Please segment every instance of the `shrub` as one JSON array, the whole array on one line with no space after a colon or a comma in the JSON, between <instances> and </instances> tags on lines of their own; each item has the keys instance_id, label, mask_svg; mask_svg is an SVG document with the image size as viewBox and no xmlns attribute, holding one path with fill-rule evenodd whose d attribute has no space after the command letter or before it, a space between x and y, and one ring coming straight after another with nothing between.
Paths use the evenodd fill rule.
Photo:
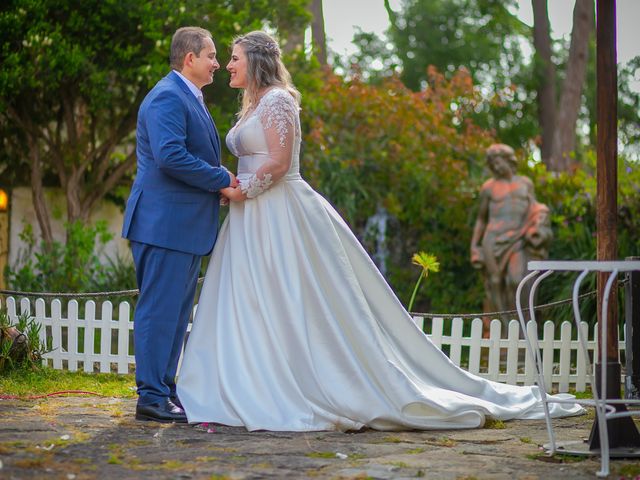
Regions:
<instances>
[{"instance_id":1,"label":"shrub","mask_svg":"<svg viewBox=\"0 0 640 480\"><path fill-rule=\"evenodd\" d=\"M6 309L2 308L0 311L0 372L21 368L35 368L41 366L42 355L51 349L44 345L40 340L40 333L41 325L35 322L33 318L28 315L24 314L19 315L16 323L13 323L9 317Z\"/></svg>"},{"instance_id":2,"label":"shrub","mask_svg":"<svg viewBox=\"0 0 640 480\"><path fill-rule=\"evenodd\" d=\"M20 253L17 261L6 269L7 284L14 290L41 292L74 292L107 291L135 288L135 273L132 262L120 257L107 259L105 264L100 262L100 255L105 245L113 236L107 229L106 222L99 221L94 225L85 225L80 222L67 224L67 240L64 244L56 241L46 249L43 243L38 249L31 225L25 225L20 237L27 247Z\"/></svg>"},{"instance_id":3,"label":"shrub","mask_svg":"<svg viewBox=\"0 0 640 480\"><path fill-rule=\"evenodd\" d=\"M453 312L481 302L482 286L478 289L467 257L473 224L470 212L473 206L475 186L474 173L483 169L485 148L494 141L490 132L480 129L471 118L480 100L467 71L461 70L448 80L431 68L429 73L432 81L425 92L412 92L394 77L379 85L368 85L357 78L347 81L329 73L320 91L305 96L303 104L304 142L302 160L303 173L313 186L330 200L362 239L367 221L381 207L388 213L387 240L389 255L386 263L388 279L406 306L416 280L410 264L413 252L426 250L438 257L443 271L432 279L416 304L416 308Z\"/></svg>"}]
</instances>

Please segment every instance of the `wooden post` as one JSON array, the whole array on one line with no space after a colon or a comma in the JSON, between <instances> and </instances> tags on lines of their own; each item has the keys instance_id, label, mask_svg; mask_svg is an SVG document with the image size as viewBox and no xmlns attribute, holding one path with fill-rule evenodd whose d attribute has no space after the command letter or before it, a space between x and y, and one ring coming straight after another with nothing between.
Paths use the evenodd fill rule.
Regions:
<instances>
[{"instance_id":1,"label":"wooden post","mask_svg":"<svg viewBox=\"0 0 640 480\"><path fill-rule=\"evenodd\" d=\"M597 260L617 260L617 247L617 77L616 26L616 0L597 0L596 14L597 74L597 207L596 215L597 233ZM607 316L607 361L605 365L596 362L595 381L598 394L610 399L621 399L621 369L618 348L618 317L617 282L614 282L609 300ZM640 436L630 416L607 420L609 448L640 446ZM603 295L608 273L599 273L597 279L598 331L602 330L602 309ZM600 448L597 420L592 427L589 444L592 451ZM604 392L600 392L601 374L606 368L607 382ZM625 405L615 405L618 411L626 410Z\"/></svg>"},{"instance_id":2,"label":"wooden post","mask_svg":"<svg viewBox=\"0 0 640 480\"><path fill-rule=\"evenodd\" d=\"M617 85L616 18L615 0L598 0L597 5L597 210L596 214L597 232L597 260L617 260ZM607 342L608 361L618 362L618 314L617 295L612 294L609 302ZM598 277L598 320L601 321L601 308L603 291L608 275L600 273ZM614 282L612 292L617 292L617 286Z\"/></svg>"}]
</instances>

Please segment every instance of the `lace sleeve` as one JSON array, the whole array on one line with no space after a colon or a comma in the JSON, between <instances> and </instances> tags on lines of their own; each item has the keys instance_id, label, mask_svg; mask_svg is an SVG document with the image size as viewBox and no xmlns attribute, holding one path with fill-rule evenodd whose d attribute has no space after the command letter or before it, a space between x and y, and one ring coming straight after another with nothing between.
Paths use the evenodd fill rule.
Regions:
<instances>
[{"instance_id":1,"label":"lace sleeve","mask_svg":"<svg viewBox=\"0 0 640 480\"><path fill-rule=\"evenodd\" d=\"M269 154L269 161L265 162L249 180L241 183L240 188L246 194L248 198L252 198L262 193L287 173L291 164L298 112L298 106L296 101L286 90L277 88L270 91L263 97L256 111L264 130Z\"/></svg>"},{"instance_id":2,"label":"lace sleeve","mask_svg":"<svg viewBox=\"0 0 640 480\"><path fill-rule=\"evenodd\" d=\"M295 119L298 114L298 107L294 99L287 91L281 89L277 89L267 93L261 103L258 113L267 137L272 136L277 136L279 147L284 148L287 146L288 140L293 138L292 133L295 127Z\"/></svg>"}]
</instances>

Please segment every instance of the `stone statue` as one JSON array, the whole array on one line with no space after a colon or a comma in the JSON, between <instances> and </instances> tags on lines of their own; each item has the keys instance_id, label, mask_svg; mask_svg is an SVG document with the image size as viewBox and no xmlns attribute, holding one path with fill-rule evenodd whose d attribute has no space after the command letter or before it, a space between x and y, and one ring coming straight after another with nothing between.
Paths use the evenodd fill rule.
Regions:
<instances>
[{"instance_id":1,"label":"stone statue","mask_svg":"<svg viewBox=\"0 0 640 480\"><path fill-rule=\"evenodd\" d=\"M483 269L485 277L485 290L490 309L494 311L515 310L515 296L518 283L527 274L527 261L545 259L548 254L548 246L552 236L548 207L536 201L532 182L529 178L516 175L516 157L513 149L505 144L493 144L486 151L486 161L494 177L484 182L480 192L480 205L471 242L471 264L478 269ZM524 301L528 302L528 292L524 292ZM510 319L516 315L508 315Z\"/></svg>"}]
</instances>

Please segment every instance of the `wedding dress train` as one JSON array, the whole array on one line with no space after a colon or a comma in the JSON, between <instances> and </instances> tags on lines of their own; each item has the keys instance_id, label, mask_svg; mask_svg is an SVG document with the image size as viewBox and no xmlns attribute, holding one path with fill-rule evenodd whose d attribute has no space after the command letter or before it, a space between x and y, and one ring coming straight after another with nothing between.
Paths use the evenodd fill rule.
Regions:
<instances>
[{"instance_id":1,"label":"wedding dress train","mask_svg":"<svg viewBox=\"0 0 640 480\"><path fill-rule=\"evenodd\" d=\"M239 157L239 179L252 198L240 203L232 203L211 257L179 375L177 390L190 422L213 422L255 430L299 431L359 429L364 426L382 430L415 429L449 429L481 427L487 416L502 420L544 418L538 387L505 385L480 378L457 367L417 327L343 219L322 196L315 192L299 175L300 129L297 104L287 91L275 87L264 96L255 111L232 129L226 140L232 152ZM553 404L553 416L580 414L581 407Z\"/></svg>"}]
</instances>

